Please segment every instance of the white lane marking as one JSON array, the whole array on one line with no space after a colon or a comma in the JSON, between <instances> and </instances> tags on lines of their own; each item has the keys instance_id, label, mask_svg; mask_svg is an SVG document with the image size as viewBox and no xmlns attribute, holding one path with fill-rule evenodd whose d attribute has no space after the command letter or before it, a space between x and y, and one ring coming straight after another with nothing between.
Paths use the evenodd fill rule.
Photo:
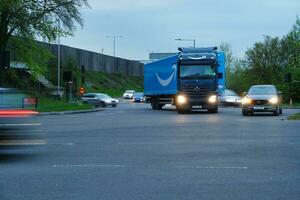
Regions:
<instances>
[{"instance_id":1,"label":"white lane marking","mask_svg":"<svg viewBox=\"0 0 300 200\"><path fill-rule=\"evenodd\" d=\"M245 170L249 168L245 166L244 166L177 166L174 168L180 168L195 169L236 169Z\"/></svg>"},{"instance_id":2,"label":"white lane marking","mask_svg":"<svg viewBox=\"0 0 300 200\"><path fill-rule=\"evenodd\" d=\"M122 165L114 165L106 164L108 165L92 164L84 164L70 165L72 164L68 165L69 164L65 165L53 165L54 168L70 168L79 167L77 168L84 167L95 167L110 168L122 168L126 166Z\"/></svg>"},{"instance_id":3,"label":"white lane marking","mask_svg":"<svg viewBox=\"0 0 300 200\"><path fill-rule=\"evenodd\" d=\"M169 143L171 142L167 143L146 143L140 142L142 143L118 143L118 145L164 145L173 144L177 144L175 143Z\"/></svg>"},{"instance_id":4,"label":"white lane marking","mask_svg":"<svg viewBox=\"0 0 300 200\"><path fill-rule=\"evenodd\" d=\"M0 128L2 125L3 127L14 126L39 126L42 124L38 123L33 123L31 124L0 124Z\"/></svg>"},{"instance_id":5,"label":"white lane marking","mask_svg":"<svg viewBox=\"0 0 300 200\"><path fill-rule=\"evenodd\" d=\"M68 142L70 143L48 143L48 145L61 145L72 146L76 144L74 143Z\"/></svg>"}]
</instances>

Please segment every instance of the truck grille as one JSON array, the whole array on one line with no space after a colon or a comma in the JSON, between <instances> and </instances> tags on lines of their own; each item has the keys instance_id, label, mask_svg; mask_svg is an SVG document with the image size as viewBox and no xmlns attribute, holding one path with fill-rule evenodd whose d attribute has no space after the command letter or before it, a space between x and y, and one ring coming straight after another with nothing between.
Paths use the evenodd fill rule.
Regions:
<instances>
[{"instance_id":1,"label":"truck grille","mask_svg":"<svg viewBox=\"0 0 300 200\"><path fill-rule=\"evenodd\" d=\"M183 86L181 87L181 91L186 94L191 98L193 99L197 99L207 97L209 93L213 92L212 91L209 87L204 85L205 86Z\"/></svg>"}]
</instances>

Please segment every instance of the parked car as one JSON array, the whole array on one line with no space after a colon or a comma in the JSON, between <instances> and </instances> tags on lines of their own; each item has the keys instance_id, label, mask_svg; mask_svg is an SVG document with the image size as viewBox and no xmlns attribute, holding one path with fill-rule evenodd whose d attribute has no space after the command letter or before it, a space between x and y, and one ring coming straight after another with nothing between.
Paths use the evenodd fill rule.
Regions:
<instances>
[{"instance_id":1,"label":"parked car","mask_svg":"<svg viewBox=\"0 0 300 200\"><path fill-rule=\"evenodd\" d=\"M106 94L102 93L87 93L82 96L82 100L84 103L88 103L93 105L97 107L100 106L105 107L111 105L112 107L116 107L119 102L118 100L111 97Z\"/></svg>"},{"instance_id":2,"label":"parked car","mask_svg":"<svg viewBox=\"0 0 300 200\"><path fill-rule=\"evenodd\" d=\"M281 92L277 90L275 86L273 85L255 85L251 87L250 88L244 98L243 97L242 104L242 113L244 116L253 114L255 112L271 112L274 114L273 115L277 116L282 113L282 101Z\"/></svg>"},{"instance_id":3,"label":"parked car","mask_svg":"<svg viewBox=\"0 0 300 200\"><path fill-rule=\"evenodd\" d=\"M235 92L231 90L227 89L226 88L224 94L220 95L219 98L219 103L224 106L240 106L242 101L242 98Z\"/></svg>"},{"instance_id":4,"label":"parked car","mask_svg":"<svg viewBox=\"0 0 300 200\"><path fill-rule=\"evenodd\" d=\"M123 95L123 98L126 99L132 99L135 93L135 90L126 90Z\"/></svg>"},{"instance_id":5,"label":"parked car","mask_svg":"<svg viewBox=\"0 0 300 200\"><path fill-rule=\"evenodd\" d=\"M136 102L145 102L145 98L144 93L140 92L136 93L135 93L133 97L133 101Z\"/></svg>"}]
</instances>

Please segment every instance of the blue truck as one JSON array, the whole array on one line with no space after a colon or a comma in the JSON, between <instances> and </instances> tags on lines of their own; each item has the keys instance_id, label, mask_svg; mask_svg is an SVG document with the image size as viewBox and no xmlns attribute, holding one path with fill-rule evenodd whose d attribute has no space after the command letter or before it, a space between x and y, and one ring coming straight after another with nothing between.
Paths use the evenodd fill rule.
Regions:
<instances>
[{"instance_id":1,"label":"blue truck","mask_svg":"<svg viewBox=\"0 0 300 200\"><path fill-rule=\"evenodd\" d=\"M178 48L179 52L177 55L172 56L144 65L144 91L145 95L150 102L153 110L161 110L165 104L170 104L175 105L178 113L185 113L195 109L206 109L211 113L218 113L218 95L224 93L225 87L225 52L217 50L217 47L211 47L207 48Z\"/></svg>"}]
</instances>

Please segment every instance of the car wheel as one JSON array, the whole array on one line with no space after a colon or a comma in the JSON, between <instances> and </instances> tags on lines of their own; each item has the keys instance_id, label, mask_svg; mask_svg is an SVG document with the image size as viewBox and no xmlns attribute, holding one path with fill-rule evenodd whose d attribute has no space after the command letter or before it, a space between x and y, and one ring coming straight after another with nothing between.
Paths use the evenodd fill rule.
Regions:
<instances>
[{"instance_id":1,"label":"car wheel","mask_svg":"<svg viewBox=\"0 0 300 200\"><path fill-rule=\"evenodd\" d=\"M115 104L113 104L112 107L117 107L117 105Z\"/></svg>"},{"instance_id":2,"label":"car wheel","mask_svg":"<svg viewBox=\"0 0 300 200\"><path fill-rule=\"evenodd\" d=\"M279 111L280 116L283 112L281 107L279 110Z\"/></svg>"},{"instance_id":3,"label":"car wheel","mask_svg":"<svg viewBox=\"0 0 300 200\"><path fill-rule=\"evenodd\" d=\"M276 116L278 116L280 112L279 108L277 108L274 112L273 110L273 115Z\"/></svg>"},{"instance_id":4,"label":"car wheel","mask_svg":"<svg viewBox=\"0 0 300 200\"><path fill-rule=\"evenodd\" d=\"M103 107L107 107L106 106L105 102L101 102L101 106Z\"/></svg>"}]
</instances>

